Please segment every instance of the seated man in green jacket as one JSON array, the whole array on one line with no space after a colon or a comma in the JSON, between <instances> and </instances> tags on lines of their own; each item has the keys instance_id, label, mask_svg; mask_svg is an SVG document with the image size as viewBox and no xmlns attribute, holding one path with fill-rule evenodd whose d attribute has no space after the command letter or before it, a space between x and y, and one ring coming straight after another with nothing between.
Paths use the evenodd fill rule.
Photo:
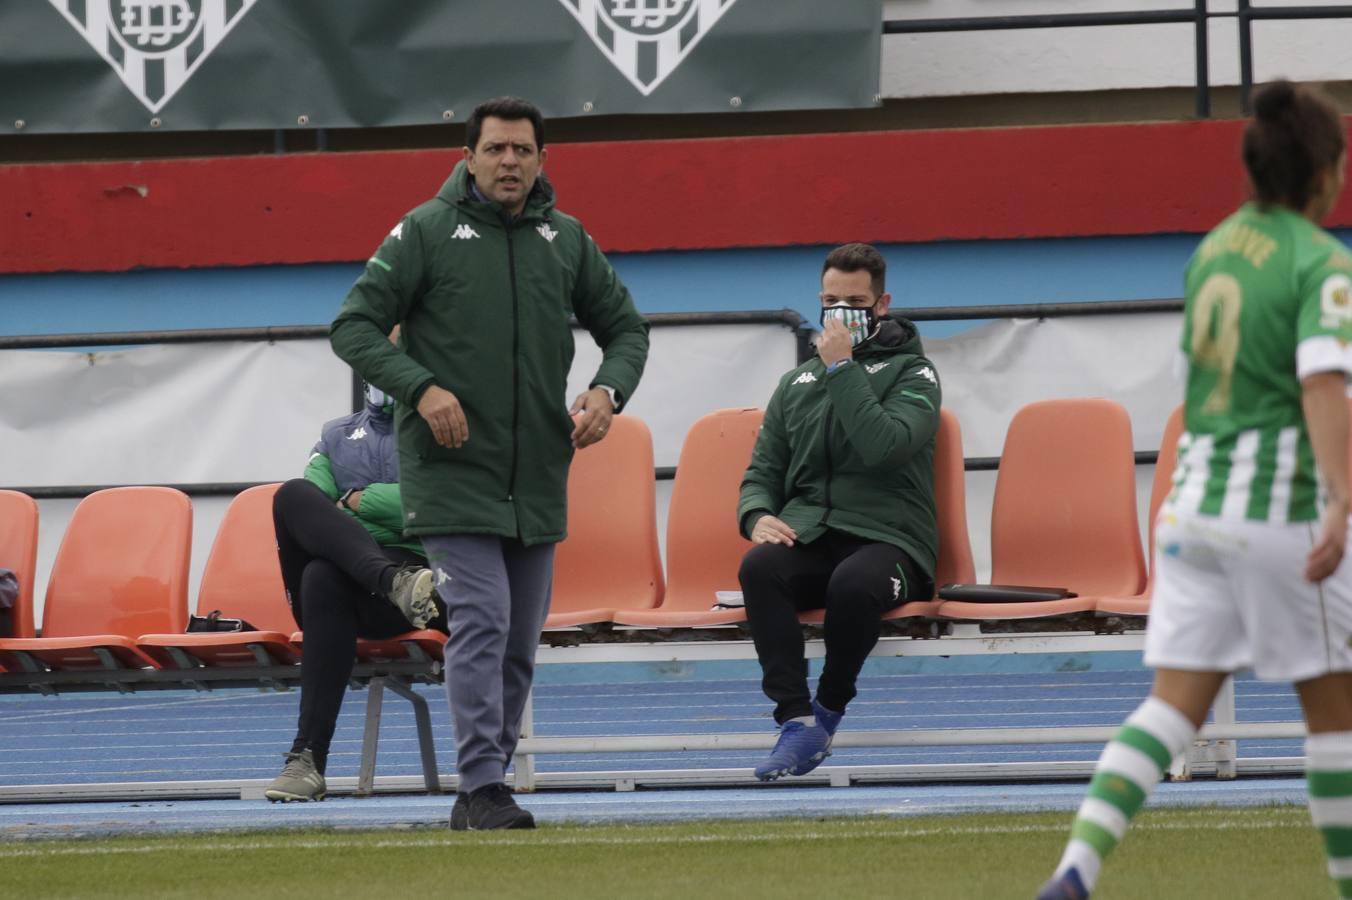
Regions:
<instances>
[{"instance_id":1,"label":"seated man in green jacket","mask_svg":"<svg viewBox=\"0 0 1352 900\"><path fill-rule=\"evenodd\" d=\"M822 278L822 329L816 357L784 375L772 397L741 490L738 513L741 530L756 545L745 555L738 574L767 693L782 731L774 750L754 772L761 781L808 773L826 757L865 659L879 638L881 615L905 601L932 597L937 541L932 465L941 394L933 364L925 358L915 326L906 319L887 315L891 295L884 292L885 260L873 246L855 243L836 248L825 260ZM799 611L824 607L826 656L815 699L810 696Z\"/></svg>"},{"instance_id":2,"label":"seated man in green jacket","mask_svg":"<svg viewBox=\"0 0 1352 900\"><path fill-rule=\"evenodd\" d=\"M326 423L302 477L283 483L274 496L273 515L283 580L296 623L304 630L301 695L297 731L283 771L264 791L271 801L323 800L327 789L324 775L332 738L353 667L358 638L384 639L421 627L447 631L445 609L437 598L420 541L401 536L402 510L393 419L393 401L379 389L369 386L364 410Z\"/></svg>"}]
</instances>

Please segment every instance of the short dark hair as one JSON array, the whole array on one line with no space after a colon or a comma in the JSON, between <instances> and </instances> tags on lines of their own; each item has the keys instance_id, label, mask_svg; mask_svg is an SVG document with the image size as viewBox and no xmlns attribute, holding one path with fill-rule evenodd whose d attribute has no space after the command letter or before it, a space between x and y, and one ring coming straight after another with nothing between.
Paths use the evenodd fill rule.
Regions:
<instances>
[{"instance_id":1,"label":"short dark hair","mask_svg":"<svg viewBox=\"0 0 1352 900\"><path fill-rule=\"evenodd\" d=\"M528 119L532 123L537 149L543 149L545 145L544 120L540 111L533 103L517 97L505 96L492 99L478 105L473 111L467 123L466 136L466 144L472 151L476 150L481 134L483 121L490 116L510 121Z\"/></svg>"},{"instance_id":2,"label":"short dark hair","mask_svg":"<svg viewBox=\"0 0 1352 900\"><path fill-rule=\"evenodd\" d=\"M826 258L822 270L822 275L832 268L845 272L868 271L871 277L871 287L875 295L880 297L885 289L886 262L881 253L872 245L855 242L840 246L831 251Z\"/></svg>"},{"instance_id":3,"label":"short dark hair","mask_svg":"<svg viewBox=\"0 0 1352 900\"><path fill-rule=\"evenodd\" d=\"M1243 133L1242 156L1259 204L1281 204L1301 213L1311 200L1316 175L1334 168L1347 143L1342 120L1332 101L1318 88L1280 80L1262 87L1253 96L1254 116Z\"/></svg>"}]
</instances>

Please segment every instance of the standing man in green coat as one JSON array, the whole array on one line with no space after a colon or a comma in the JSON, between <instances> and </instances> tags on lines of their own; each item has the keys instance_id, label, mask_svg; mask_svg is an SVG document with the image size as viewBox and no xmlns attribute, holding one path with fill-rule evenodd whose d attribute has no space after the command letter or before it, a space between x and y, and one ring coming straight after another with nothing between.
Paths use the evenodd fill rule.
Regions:
<instances>
[{"instance_id":1,"label":"standing man in green coat","mask_svg":"<svg viewBox=\"0 0 1352 900\"><path fill-rule=\"evenodd\" d=\"M549 605L554 546L566 536L566 477L573 453L604 438L612 416L636 390L648 352L647 325L609 263L577 220L555 209L553 188L541 171L545 159L543 118L536 106L516 98L498 98L477 107L468 122L465 155L436 196L397 222L348 295L331 329L332 346L363 378L395 396L404 536L420 538L448 612L446 683L456 737L459 792L451 816L452 829L531 828L534 817L517 806L504 781L533 677L534 656ZM603 348L603 361L586 391L568 407L564 391L574 352L572 315ZM383 338L397 323L404 325L397 349Z\"/></svg>"},{"instance_id":2,"label":"standing man in green coat","mask_svg":"<svg viewBox=\"0 0 1352 900\"><path fill-rule=\"evenodd\" d=\"M907 600L931 598L938 545L932 465L942 395L934 366L925 356L915 326L907 319L887 315L891 296L885 292L885 260L873 246L855 243L834 249L824 262L821 287L822 325L817 357L785 374L772 397L741 490L738 512L742 532L756 545L745 554L738 574L768 697L776 703L774 715L782 730L774 750L754 771L761 781L808 773L826 757L866 657L878 641L882 614ZM824 608L825 660L815 699L809 693L799 610Z\"/></svg>"}]
</instances>

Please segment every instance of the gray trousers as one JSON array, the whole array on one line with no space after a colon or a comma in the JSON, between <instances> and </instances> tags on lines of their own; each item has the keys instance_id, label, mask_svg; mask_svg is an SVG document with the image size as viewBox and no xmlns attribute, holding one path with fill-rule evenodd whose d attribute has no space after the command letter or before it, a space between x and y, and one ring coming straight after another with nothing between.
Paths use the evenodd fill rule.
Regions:
<instances>
[{"instance_id":1,"label":"gray trousers","mask_svg":"<svg viewBox=\"0 0 1352 900\"><path fill-rule=\"evenodd\" d=\"M437 535L421 539L440 595L446 606L450 635L446 645L445 682L455 733L460 791L468 792L503 779L519 738L521 718L532 684L535 655L550 602L555 544L524 546L517 540L481 535Z\"/></svg>"}]
</instances>

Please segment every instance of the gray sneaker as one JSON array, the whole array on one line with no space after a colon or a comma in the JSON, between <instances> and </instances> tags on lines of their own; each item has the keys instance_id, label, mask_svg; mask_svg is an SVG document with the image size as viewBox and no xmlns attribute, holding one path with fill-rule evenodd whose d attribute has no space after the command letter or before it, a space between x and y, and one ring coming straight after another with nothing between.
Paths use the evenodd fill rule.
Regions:
<instances>
[{"instance_id":1,"label":"gray sneaker","mask_svg":"<svg viewBox=\"0 0 1352 900\"><path fill-rule=\"evenodd\" d=\"M327 788L324 776L316 769L311 751L307 749L300 752L289 752L285 754L286 764L283 770L264 792L265 797L271 802L310 801L321 801L325 798Z\"/></svg>"},{"instance_id":2,"label":"gray sneaker","mask_svg":"<svg viewBox=\"0 0 1352 900\"><path fill-rule=\"evenodd\" d=\"M427 568L402 567L395 575L388 598L394 604L416 629L422 629L437 615L437 609L434 599L433 572Z\"/></svg>"}]
</instances>

